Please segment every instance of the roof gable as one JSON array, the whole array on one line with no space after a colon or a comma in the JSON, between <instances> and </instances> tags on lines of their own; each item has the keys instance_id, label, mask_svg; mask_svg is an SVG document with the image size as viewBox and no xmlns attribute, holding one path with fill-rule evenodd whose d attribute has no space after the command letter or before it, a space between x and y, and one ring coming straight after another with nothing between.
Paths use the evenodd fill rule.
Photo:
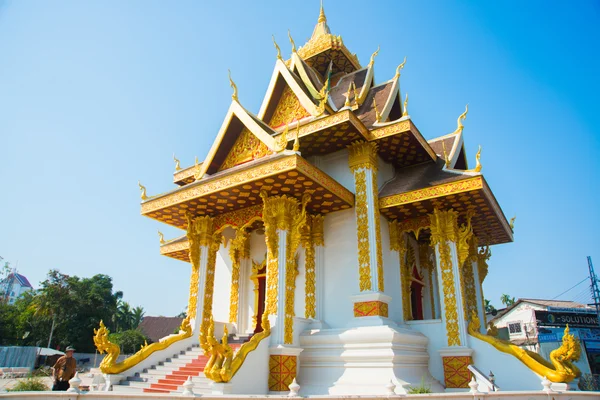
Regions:
<instances>
[{"instance_id":1,"label":"roof gable","mask_svg":"<svg viewBox=\"0 0 600 400\"><path fill-rule=\"evenodd\" d=\"M221 128L201 168L195 179L200 179L206 174L211 174L236 165L262 157L277 150L275 140L272 136L275 132L257 118L244 109L238 102L233 100ZM252 146L247 149L243 149L244 145Z\"/></svg>"}]
</instances>

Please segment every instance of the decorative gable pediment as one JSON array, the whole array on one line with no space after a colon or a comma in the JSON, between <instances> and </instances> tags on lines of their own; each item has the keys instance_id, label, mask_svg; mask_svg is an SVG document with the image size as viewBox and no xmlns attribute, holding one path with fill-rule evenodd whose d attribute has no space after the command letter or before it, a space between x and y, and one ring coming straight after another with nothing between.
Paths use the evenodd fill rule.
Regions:
<instances>
[{"instance_id":1,"label":"decorative gable pediment","mask_svg":"<svg viewBox=\"0 0 600 400\"><path fill-rule=\"evenodd\" d=\"M225 160L219 168L220 171L257 159L261 158L271 153L267 145L265 144L247 128L244 127L225 159Z\"/></svg>"}]
</instances>

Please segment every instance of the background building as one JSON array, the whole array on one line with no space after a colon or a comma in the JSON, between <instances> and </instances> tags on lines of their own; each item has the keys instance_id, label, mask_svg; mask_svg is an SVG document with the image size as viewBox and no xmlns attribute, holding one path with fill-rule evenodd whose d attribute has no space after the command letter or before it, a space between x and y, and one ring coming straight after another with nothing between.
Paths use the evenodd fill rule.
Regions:
<instances>
[{"instance_id":1,"label":"background building","mask_svg":"<svg viewBox=\"0 0 600 400\"><path fill-rule=\"evenodd\" d=\"M0 289L0 294L2 295L2 299L9 304L13 304L20 295L28 291L33 290L33 287L25 276L20 274L13 270L2 282Z\"/></svg>"}]
</instances>

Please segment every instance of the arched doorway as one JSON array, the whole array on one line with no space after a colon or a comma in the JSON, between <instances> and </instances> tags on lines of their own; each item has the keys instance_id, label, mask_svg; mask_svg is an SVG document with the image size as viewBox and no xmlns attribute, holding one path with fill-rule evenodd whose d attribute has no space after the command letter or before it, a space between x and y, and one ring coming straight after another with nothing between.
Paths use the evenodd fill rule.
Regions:
<instances>
[{"instance_id":1,"label":"arched doorway","mask_svg":"<svg viewBox=\"0 0 600 400\"><path fill-rule=\"evenodd\" d=\"M254 284L254 308L253 323L254 329L253 331L255 334L263 331L262 322L262 317L265 310L266 282L266 254L264 261L260 263L258 263L252 260L252 275L250 277Z\"/></svg>"}]
</instances>

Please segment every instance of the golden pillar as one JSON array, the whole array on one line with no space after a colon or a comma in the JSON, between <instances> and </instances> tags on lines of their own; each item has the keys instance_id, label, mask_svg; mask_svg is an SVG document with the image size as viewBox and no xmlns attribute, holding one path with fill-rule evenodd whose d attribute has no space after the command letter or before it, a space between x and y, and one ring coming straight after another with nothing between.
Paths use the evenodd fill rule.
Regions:
<instances>
[{"instance_id":1,"label":"golden pillar","mask_svg":"<svg viewBox=\"0 0 600 400\"><path fill-rule=\"evenodd\" d=\"M305 253L305 319L316 319L317 299L317 282L316 247L324 245L323 232L323 223L324 219L322 215L308 215L306 223L302 229L301 240Z\"/></svg>"},{"instance_id":2,"label":"golden pillar","mask_svg":"<svg viewBox=\"0 0 600 400\"><path fill-rule=\"evenodd\" d=\"M246 228L239 228L236 232L236 237L231 242L229 250L229 253L232 264L232 272L230 298L230 304L229 323L238 323L239 304L240 292L240 278L241 260L249 258L249 236L245 229ZM241 331L242 327L238 326L238 331Z\"/></svg>"},{"instance_id":3,"label":"golden pillar","mask_svg":"<svg viewBox=\"0 0 600 400\"><path fill-rule=\"evenodd\" d=\"M406 232L400 230L400 227L396 219L389 223L390 243L390 250L398 252L400 273L400 285L401 285L403 320L413 320L410 298L410 273L407 261L408 246L407 241Z\"/></svg>"},{"instance_id":4,"label":"golden pillar","mask_svg":"<svg viewBox=\"0 0 600 400\"><path fill-rule=\"evenodd\" d=\"M348 146L349 158L349 167L354 174L355 186L355 208L357 228L359 280L359 288L361 292L368 292L363 295L353 296L355 317L377 316L382 317L388 317L388 305L390 298L382 293L384 289L384 281L379 208L378 207L378 196L377 173L378 167L377 144L368 142L356 142Z\"/></svg>"},{"instance_id":5,"label":"golden pillar","mask_svg":"<svg viewBox=\"0 0 600 400\"><path fill-rule=\"evenodd\" d=\"M208 216L193 217L189 213L187 216L187 235L189 243L189 256L192 267L192 271L190 283L190 294L188 304L188 314L193 320L194 333L203 330L206 325L209 321L212 314L212 304L214 285L214 278L216 259L216 254L219 248L221 240L221 235L214 232L212 218Z\"/></svg>"},{"instance_id":6,"label":"golden pillar","mask_svg":"<svg viewBox=\"0 0 600 400\"><path fill-rule=\"evenodd\" d=\"M467 347L467 321L465 317L463 288L464 274L462 268L469 255L469 241L472 235L469 214L466 225L458 226L458 213L452 210L444 211L435 209L433 214L430 214L431 244L436 248L439 281L441 281L440 294L442 313L442 320L446 332L448 347L439 351L442 357L445 383L447 388L467 388L471 377L467 367L472 363L472 350Z\"/></svg>"}]
</instances>

